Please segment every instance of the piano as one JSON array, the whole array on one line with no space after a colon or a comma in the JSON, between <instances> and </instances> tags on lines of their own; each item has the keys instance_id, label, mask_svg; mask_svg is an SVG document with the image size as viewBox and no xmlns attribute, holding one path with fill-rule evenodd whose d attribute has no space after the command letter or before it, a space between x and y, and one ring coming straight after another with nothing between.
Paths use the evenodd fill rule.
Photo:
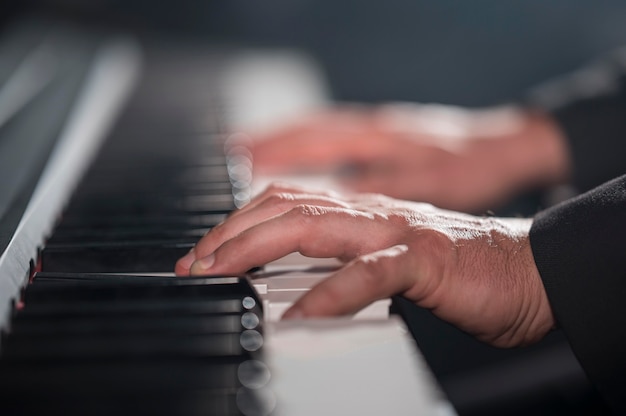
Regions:
<instances>
[{"instance_id":1,"label":"piano","mask_svg":"<svg viewBox=\"0 0 626 416\"><path fill-rule=\"evenodd\" d=\"M348 415L410 414L451 415L456 412L440 390L399 314L390 314L391 299L375 303L353 317L281 322L280 315L291 303L338 266L333 260L308 259L294 254L242 276L173 277L174 262L227 213L244 204L269 178L256 178L236 127L255 127L323 103L325 87L311 61L300 53L238 50L164 40L141 42L123 34L91 30L51 21L25 22L8 30L0 47L0 324L0 413L8 415Z\"/></svg>"}]
</instances>

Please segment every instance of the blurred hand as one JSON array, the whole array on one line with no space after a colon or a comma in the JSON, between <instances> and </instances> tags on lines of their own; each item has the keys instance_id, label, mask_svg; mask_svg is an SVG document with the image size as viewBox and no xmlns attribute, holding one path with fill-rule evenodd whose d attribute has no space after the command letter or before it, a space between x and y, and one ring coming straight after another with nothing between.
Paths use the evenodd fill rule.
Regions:
<instances>
[{"instance_id":1,"label":"blurred hand","mask_svg":"<svg viewBox=\"0 0 626 416\"><path fill-rule=\"evenodd\" d=\"M323 172L335 172L347 187L356 191L383 193L392 197L432 203L440 207L470 212L477 212L496 207L518 193L533 187L551 185L567 180L569 172L569 156L565 141L558 130L547 116L510 107L502 107L486 110L469 110L450 106L406 104L384 106L375 108L353 107L340 108L309 116L277 130L255 136L254 157L256 173Z\"/></svg>"},{"instance_id":2,"label":"blurred hand","mask_svg":"<svg viewBox=\"0 0 626 416\"><path fill-rule=\"evenodd\" d=\"M239 274L295 251L310 257L336 257L346 262L344 266L307 293L285 314L286 318L338 315L354 313L374 301L398 294L403 296L484 341L502 347L528 344L541 338L554 325L554 319L531 252L528 235L531 220L477 217L436 208L428 204L401 201L380 195L368 194L343 197L333 193L310 191L286 185L274 185L202 238L190 253L177 262L177 275Z\"/></svg>"}]
</instances>

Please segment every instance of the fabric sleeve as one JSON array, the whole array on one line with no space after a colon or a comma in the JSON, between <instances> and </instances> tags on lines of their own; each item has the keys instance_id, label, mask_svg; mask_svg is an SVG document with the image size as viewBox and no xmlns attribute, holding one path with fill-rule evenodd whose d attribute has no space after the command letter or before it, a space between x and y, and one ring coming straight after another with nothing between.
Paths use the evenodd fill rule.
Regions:
<instances>
[{"instance_id":1,"label":"fabric sleeve","mask_svg":"<svg viewBox=\"0 0 626 416\"><path fill-rule=\"evenodd\" d=\"M551 114L569 141L571 155L573 162L573 169L572 185L580 192L585 192L611 179L626 173L626 47L615 52L604 59L573 73L535 88L530 94L526 104L536 108L541 108Z\"/></svg>"},{"instance_id":2,"label":"fabric sleeve","mask_svg":"<svg viewBox=\"0 0 626 416\"><path fill-rule=\"evenodd\" d=\"M542 212L535 217L530 233L532 251L557 322L564 331L580 363L609 405L621 413L626 411L626 174L580 196Z\"/></svg>"}]
</instances>

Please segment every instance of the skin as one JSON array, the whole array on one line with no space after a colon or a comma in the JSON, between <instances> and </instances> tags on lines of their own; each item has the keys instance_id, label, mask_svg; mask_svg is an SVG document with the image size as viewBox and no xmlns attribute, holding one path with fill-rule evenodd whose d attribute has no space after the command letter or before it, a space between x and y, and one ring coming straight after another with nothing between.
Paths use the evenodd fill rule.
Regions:
<instances>
[{"instance_id":1,"label":"skin","mask_svg":"<svg viewBox=\"0 0 626 416\"><path fill-rule=\"evenodd\" d=\"M177 275L240 274L253 267L265 264L295 251L310 257L336 257L344 261L344 266L308 292L286 312L284 318L304 318L351 314L377 300L399 294L482 340L495 346L506 347L530 344L542 338L554 325L554 319L532 255L528 236L531 220L479 217L440 209L428 204L403 201L376 194L341 195L330 192L319 192L276 183L242 209L235 212L201 239L193 250L176 263Z\"/></svg>"},{"instance_id":2,"label":"skin","mask_svg":"<svg viewBox=\"0 0 626 416\"><path fill-rule=\"evenodd\" d=\"M498 107L480 110L473 110L441 105L392 105L377 107L340 107L307 116L272 131L254 136L254 165L257 173L322 172L336 172L347 188L356 192L382 193L397 198L431 203L443 208L476 213L496 208L521 192L534 188L550 186L566 182L570 174L571 163L566 141L557 127L549 117L539 112L511 107Z\"/></svg>"}]
</instances>

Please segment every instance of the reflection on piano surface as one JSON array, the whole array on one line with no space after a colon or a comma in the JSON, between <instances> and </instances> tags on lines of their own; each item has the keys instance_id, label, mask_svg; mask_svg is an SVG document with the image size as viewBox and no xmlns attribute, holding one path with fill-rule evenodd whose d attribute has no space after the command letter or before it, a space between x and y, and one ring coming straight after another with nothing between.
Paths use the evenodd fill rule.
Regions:
<instances>
[{"instance_id":1,"label":"reflection on piano surface","mask_svg":"<svg viewBox=\"0 0 626 416\"><path fill-rule=\"evenodd\" d=\"M25 25L14 38L14 70L6 75L0 110L4 114L1 145L32 147L20 126L37 123L33 112L66 108L56 129L46 129L46 155L24 168L23 189L10 198L2 215L3 246L0 261L0 323L4 330L0 353L0 412L12 415L59 414L205 415L324 414L451 414L453 409L441 397L399 318L388 315L389 301L378 302L353 319L282 323L277 321L284 308L333 268L334 262L311 262L294 255L266 267L254 276L176 279L171 274L175 262L209 229L250 197L251 167L244 154L229 144L228 125L253 117L254 108L295 108L292 102L282 100L275 87L254 77L268 73L284 91L303 93L284 84L288 79L300 81L301 60L290 66L276 57L260 66L233 53L178 45L140 47L131 41L64 28ZM37 70L43 61L51 65L49 78L39 78ZM73 59L58 63L59 51ZM42 79L35 91L28 79ZM243 100L257 104L246 109Z\"/></svg>"}]
</instances>

